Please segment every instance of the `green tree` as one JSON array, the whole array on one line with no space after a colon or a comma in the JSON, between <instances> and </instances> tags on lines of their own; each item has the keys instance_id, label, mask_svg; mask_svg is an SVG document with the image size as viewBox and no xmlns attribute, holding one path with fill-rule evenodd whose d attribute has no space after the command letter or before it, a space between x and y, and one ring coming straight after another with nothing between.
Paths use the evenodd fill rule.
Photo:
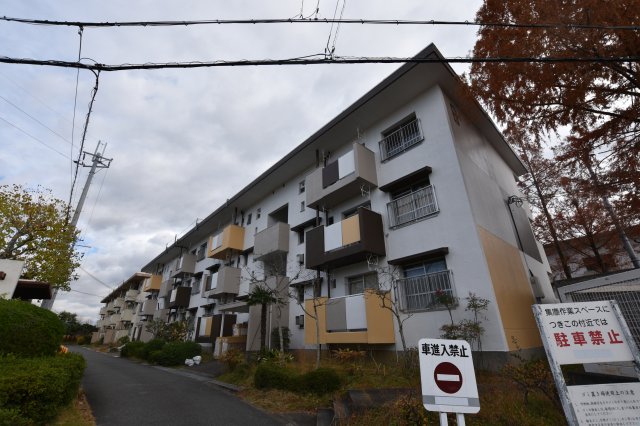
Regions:
<instances>
[{"instance_id":1,"label":"green tree","mask_svg":"<svg viewBox=\"0 0 640 426\"><path fill-rule=\"evenodd\" d=\"M78 231L68 225L66 203L53 197L50 191L39 187L33 190L17 185L1 185L0 190L0 259L25 260L23 276L28 279L32 279L48 282L53 286L68 291L70 281L77 278L73 273L80 263L81 254L74 249L78 236Z\"/></svg>"},{"instance_id":2,"label":"green tree","mask_svg":"<svg viewBox=\"0 0 640 426\"><path fill-rule=\"evenodd\" d=\"M260 346L262 352L265 349L267 332L267 308L269 304L279 303L279 299L275 291L266 286L267 285L256 284L248 295L247 303L249 306L260 305L261 309L260 314L260 333L261 339Z\"/></svg>"}]
</instances>

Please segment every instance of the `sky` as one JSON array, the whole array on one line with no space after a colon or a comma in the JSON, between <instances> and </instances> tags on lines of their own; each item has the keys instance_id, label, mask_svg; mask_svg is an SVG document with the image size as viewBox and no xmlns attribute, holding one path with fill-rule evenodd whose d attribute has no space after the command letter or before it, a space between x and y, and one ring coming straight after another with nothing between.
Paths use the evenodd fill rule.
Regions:
<instances>
[{"instance_id":1,"label":"sky","mask_svg":"<svg viewBox=\"0 0 640 426\"><path fill-rule=\"evenodd\" d=\"M397 64L358 64L121 71L101 73L83 150L93 152L99 141L106 145L104 156L113 159L111 166L96 173L78 223L81 232L83 259L71 292L60 292L52 309L77 313L79 320L96 322L103 297L160 253L168 245L219 206L401 65ZM68 201L73 177L73 160L77 157L95 78L91 71L0 63L0 185L18 184L31 188L39 186L51 189L56 197ZM1 14L8 17L70 21L131 21L286 18L313 16L317 5L319 18L331 18L344 7L343 17L358 19L473 20L481 0L448 1L424 0L392 2L384 0L325 0L231 1L94 0L26 1L3 3ZM107 64L287 58L323 53L331 30L331 24L276 24L272 25L218 25L157 28L85 28L82 35L81 61ZM410 57L433 42L445 57L470 55L478 29L466 26L342 25L335 40L335 56ZM40 26L0 21L0 56L46 60L77 61L80 38L76 27ZM72 204L76 204L89 169L80 168ZM456 72L466 71L464 65L455 65Z\"/></svg>"}]
</instances>

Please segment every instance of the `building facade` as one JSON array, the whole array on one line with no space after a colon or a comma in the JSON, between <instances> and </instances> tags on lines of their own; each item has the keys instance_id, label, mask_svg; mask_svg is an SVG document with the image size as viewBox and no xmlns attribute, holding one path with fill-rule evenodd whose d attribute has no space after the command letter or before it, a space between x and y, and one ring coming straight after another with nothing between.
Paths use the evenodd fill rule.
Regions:
<instances>
[{"instance_id":1,"label":"building facade","mask_svg":"<svg viewBox=\"0 0 640 426\"><path fill-rule=\"evenodd\" d=\"M273 345L271 331L282 324L291 331L290 348L298 350L353 346L384 350L403 350L397 322L388 307L397 308L403 321L406 346L415 347L419 338L441 336L441 326L450 322L450 314L441 303L443 294L455 301L451 314L456 322L469 317L464 299L472 293L489 301L482 341L483 350L503 354L518 348L527 349L542 346L531 308L532 303L554 301L544 252L532 234L527 210L519 195L516 178L526 170L482 108L463 93L461 81L447 64L433 63L406 63L148 263L141 268L144 274L161 277L153 316L169 321L186 320L193 324L192 339L212 347L218 353L234 346L250 351L260 348L261 305L250 305L248 296L257 285L274 289L281 302L268 305L266 345ZM418 54L417 58L442 58L433 44Z\"/></svg>"}]
</instances>

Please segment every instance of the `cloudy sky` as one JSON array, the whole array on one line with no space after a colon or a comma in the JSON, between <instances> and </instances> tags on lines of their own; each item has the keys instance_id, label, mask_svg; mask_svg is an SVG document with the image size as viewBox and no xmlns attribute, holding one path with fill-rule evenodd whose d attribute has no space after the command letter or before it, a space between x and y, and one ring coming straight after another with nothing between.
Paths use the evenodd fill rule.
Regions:
<instances>
[{"instance_id":1,"label":"cloudy sky","mask_svg":"<svg viewBox=\"0 0 640 426\"><path fill-rule=\"evenodd\" d=\"M75 312L80 319L96 321L101 298L153 258L172 241L225 201L400 65L364 64L217 68L190 70L151 70L102 73L84 148L92 152L99 141L107 143L105 156L114 159L110 168L96 175L79 222L85 253L78 281L73 283L71 292L59 294L53 309ZM0 183L50 187L56 196L67 201L71 187L72 159L76 157L95 77L89 71L2 63L0 67ZM82 59L107 64L246 59L287 58L323 53L332 27L327 24L283 24L275 25L219 25L160 28L85 28L82 39ZM285 18L311 15L318 4L318 18L332 18L336 9L335 0L221 1L95 1L91 0L37 1L4 2L0 15L12 17L72 21L124 21ZM341 25L336 39L336 56L412 56L433 41L446 57L468 55L475 41L474 27ZM77 28L42 26L0 22L0 56L75 61L78 56L79 39ZM384 0L348 0L344 8L343 18L386 19L472 20L481 3L477 0L449 2L426 0L391 2ZM81 169L76 194L80 193L89 169ZM74 100L77 76L78 83L74 130ZM338 15L344 4L339 0Z\"/></svg>"}]
</instances>

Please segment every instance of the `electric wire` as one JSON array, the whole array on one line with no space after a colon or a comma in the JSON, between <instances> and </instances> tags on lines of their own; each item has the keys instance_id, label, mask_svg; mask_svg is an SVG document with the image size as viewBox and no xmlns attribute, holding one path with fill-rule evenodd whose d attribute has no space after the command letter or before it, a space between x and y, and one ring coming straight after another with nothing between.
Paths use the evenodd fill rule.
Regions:
<instances>
[{"instance_id":1,"label":"electric wire","mask_svg":"<svg viewBox=\"0 0 640 426\"><path fill-rule=\"evenodd\" d=\"M102 296L95 294L81 291L73 289L69 289L69 291L86 295L97 297L103 299L106 297L108 295Z\"/></svg>"},{"instance_id":2,"label":"electric wire","mask_svg":"<svg viewBox=\"0 0 640 426\"><path fill-rule=\"evenodd\" d=\"M570 29L640 31L640 26L634 25L581 24L577 23L524 23L502 22L482 22L474 20L434 20L378 19L364 19L342 18L338 19L318 18L311 19L305 18L251 19L220 19L169 21L114 21L108 22L42 20L1 16L0 21L49 26L71 26L88 28L113 27L159 27L205 25L244 24L254 25L259 24L334 24L338 23L347 24L376 25L436 25L487 27L545 29Z\"/></svg>"},{"instance_id":3,"label":"electric wire","mask_svg":"<svg viewBox=\"0 0 640 426\"><path fill-rule=\"evenodd\" d=\"M99 279L91 273L89 272L81 266L78 268L85 272L88 276L94 279L94 280L110 290L112 291L115 289L111 286L110 286L101 280Z\"/></svg>"},{"instance_id":4,"label":"electric wire","mask_svg":"<svg viewBox=\"0 0 640 426\"><path fill-rule=\"evenodd\" d=\"M63 153L52 147L40 139L32 135L18 126L4 118L0 116L0 120L4 121L4 122L13 127L27 136L41 144L47 148L53 151L61 156L66 159L70 159L71 158L67 155Z\"/></svg>"},{"instance_id":5,"label":"electric wire","mask_svg":"<svg viewBox=\"0 0 640 426\"><path fill-rule=\"evenodd\" d=\"M315 65L369 64L374 63L384 64L405 63L498 63L640 63L640 55L605 57L592 56L578 57L450 57L430 57L426 58L406 57L343 57L339 56L327 57L322 54L316 54L303 57L282 59L234 60L225 60L178 62L169 62L133 64L127 63L114 65L97 63L90 64L79 62L52 60L40 60L28 58L16 58L0 56L0 63L6 63L69 68L76 68L107 72L131 70L209 68L217 67L252 66Z\"/></svg>"},{"instance_id":6,"label":"electric wire","mask_svg":"<svg viewBox=\"0 0 640 426\"><path fill-rule=\"evenodd\" d=\"M0 94L0 99L4 100L4 101L30 118L48 130L66 143L71 144L71 142L63 136L54 130L49 127L44 123L21 108Z\"/></svg>"}]
</instances>

